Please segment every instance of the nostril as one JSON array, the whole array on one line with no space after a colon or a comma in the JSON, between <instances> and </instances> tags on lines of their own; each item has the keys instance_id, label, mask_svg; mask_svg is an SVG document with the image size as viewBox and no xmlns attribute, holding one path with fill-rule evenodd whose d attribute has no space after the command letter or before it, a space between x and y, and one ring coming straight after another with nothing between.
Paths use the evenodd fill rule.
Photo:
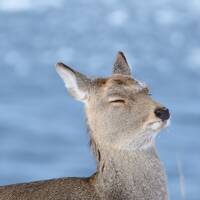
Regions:
<instances>
[{"instance_id":1,"label":"nostril","mask_svg":"<svg viewBox=\"0 0 200 200\"><path fill-rule=\"evenodd\" d=\"M169 119L170 115L169 110L167 108L163 107L164 108L159 108L155 110L155 115L159 118L163 120L163 121Z\"/></svg>"}]
</instances>

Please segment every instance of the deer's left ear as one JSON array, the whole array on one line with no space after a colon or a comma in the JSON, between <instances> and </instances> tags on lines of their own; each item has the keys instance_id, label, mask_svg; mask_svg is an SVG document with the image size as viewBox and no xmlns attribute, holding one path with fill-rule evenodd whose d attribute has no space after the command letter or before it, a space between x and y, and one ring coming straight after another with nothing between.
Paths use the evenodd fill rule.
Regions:
<instances>
[{"instance_id":1,"label":"deer's left ear","mask_svg":"<svg viewBox=\"0 0 200 200\"><path fill-rule=\"evenodd\" d=\"M86 102L87 99L89 94L89 89L91 84L91 80L84 75L76 71L62 63L57 63L56 66L56 70L61 78L62 78L69 93L72 96L76 99L83 102Z\"/></svg>"},{"instance_id":2,"label":"deer's left ear","mask_svg":"<svg viewBox=\"0 0 200 200\"><path fill-rule=\"evenodd\" d=\"M129 66L125 56L126 55L122 54L124 53L119 51L117 54L117 55L113 68L113 74L119 74L124 75L131 76L131 68Z\"/></svg>"}]
</instances>

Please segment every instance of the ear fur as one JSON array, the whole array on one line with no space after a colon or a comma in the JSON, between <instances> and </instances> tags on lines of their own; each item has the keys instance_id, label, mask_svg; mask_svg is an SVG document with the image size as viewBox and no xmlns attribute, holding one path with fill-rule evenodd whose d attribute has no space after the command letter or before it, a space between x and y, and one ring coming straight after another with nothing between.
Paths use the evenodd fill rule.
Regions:
<instances>
[{"instance_id":1,"label":"ear fur","mask_svg":"<svg viewBox=\"0 0 200 200\"><path fill-rule=\"evenodd\" d=\"M113 67L113 74L119 74L124 75L131 76L131 70L126 59L125 54L124 56L123 52L119 51L117 55L116 60Z\"/></svg>"},{"instance_id":2,"label":"ear fur","mask_svg":"<svg viewBox=\"0 0 200 200\"><path fill-rule=\"evenodd\" d=\"M56 70L59 75L63 80L68 91L71 96L80 101L84 102L87 100L89 91L90 84L91 80L89 79L84 75L74 70L66 65L62 63L57 63L56 66Z\"/></svg>"}]
</instances>

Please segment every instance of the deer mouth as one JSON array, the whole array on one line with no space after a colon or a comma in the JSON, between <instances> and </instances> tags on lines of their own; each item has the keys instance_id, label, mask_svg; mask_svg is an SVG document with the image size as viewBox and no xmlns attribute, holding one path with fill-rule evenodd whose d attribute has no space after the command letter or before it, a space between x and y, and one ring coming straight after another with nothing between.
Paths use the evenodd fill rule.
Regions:
<instances>
[{"instance_id":1,"label":"deer mouth","mask_svg":"<svg viewBox=\"0 0 200 200\"><path fill-rule=\"evenodd\" d=\"M157 131L155 132L159 131L164 128L168 127L170 124L170 119L166 120L163 120L165 121L159 120L157 120L153 122L151 122L147 125L148 129L151 129L153 131Z\"/></svg>"}]
</instances>

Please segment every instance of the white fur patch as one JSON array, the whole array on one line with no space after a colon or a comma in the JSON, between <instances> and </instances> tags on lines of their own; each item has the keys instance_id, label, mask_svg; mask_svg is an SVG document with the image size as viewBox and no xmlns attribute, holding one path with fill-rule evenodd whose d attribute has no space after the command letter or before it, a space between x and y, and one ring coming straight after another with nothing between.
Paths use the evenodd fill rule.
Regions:
<instances>
[{"instance_id":1,"label":"white fur patch","mask_svg":"<svg viewBox=\"0 0 200 200\"><path fill-rule=\"evenodd\" d=\"M65 85L68 90L72 92L72 94L76 99L81 101L85 101L86 94L78 88L76 80L69 76L70 77L66 80L68 81L65 81Z\"/></svg>"},{"instance_id":2,"label":"white fur patch","mask_svg":"<svg viewBox=\"0 0 200 200\"><path fill-rule=\"evenodd\" d=\"M156 122L151 125L151 129L156 130L159 128L160 128L161 124L161 122Z\"/></svg>"},{"instance_id":3,"label":"white fur patch","mask_svg":"<svg viewBox=\"0 0 200 200\"><path fill-rule=\"evenodd\" d=\"M76 78L75 74L69 70L62 67L57 66L59 67L56 68L58 73L63 80L65 84L66 87L72 95L73 96L78 100L85 102L86 96L86 92L83 91L79 89Z\"/></svg>"},{"instance_id":4,"label":"white fur patch","mask_svg":"<svg viewBox=\"0 0 200 200\"><path fill-rule=\"evenodd\" d=\"M134 80L138 83L138 91L140 91L144 89L145 88L147 88L147 84L144 82L138 80Z\"/></svg>"},{"instance_id":5,"label":"white fur patch","mask_svg":"<svg viewBox=\"0 0 200 200\"><path fill-rule=\"evenodd\" d=\"M148 85L144 82L140 81L137 80L138 84L143 88L146 88L147 86Z\"/></svg>"}]
</instances>

